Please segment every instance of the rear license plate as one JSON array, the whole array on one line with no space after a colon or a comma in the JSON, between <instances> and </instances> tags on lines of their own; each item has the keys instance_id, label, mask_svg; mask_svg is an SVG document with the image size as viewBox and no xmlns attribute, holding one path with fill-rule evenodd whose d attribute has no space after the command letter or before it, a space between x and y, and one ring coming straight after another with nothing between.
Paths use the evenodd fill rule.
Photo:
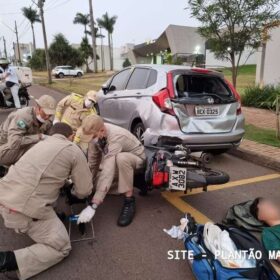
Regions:
<instances>
[{"instance_id":1,"label":"rear license plate","mask_svg":"<svg viewBox=\"0 0 280 280\"><path fill-rule=\"evenodd\" d=\"M169 189L177 190L181 191L185 191L186 189L187 173L187 169L185 168L174 167L170 167L169 172Z\"/></svg>"},{"instance_id":2,"label":"rear license plate","mask_svg":"<svg viewBox=\"0 0 280 280\"><path fill-rule=\"evenodd\" d=\"M208 107L200 106L196 106L195 108L195 112L197 116L215 116L219 115L219 108L217 107Z\"/></svg>"}]
</instances>

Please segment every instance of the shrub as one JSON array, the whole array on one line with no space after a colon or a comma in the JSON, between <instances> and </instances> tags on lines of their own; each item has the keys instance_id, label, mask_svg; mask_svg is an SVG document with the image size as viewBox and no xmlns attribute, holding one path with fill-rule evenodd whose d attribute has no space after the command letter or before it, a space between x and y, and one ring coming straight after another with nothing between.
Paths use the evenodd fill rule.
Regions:
<instances>
[{"instance_id":1,"label":"shrub","mask_svg":"<svg viewBox=\"0 0 280 280\"><path fill-rule=\"evenodd\" d=\"M131 63L127 57L125 60L125 62L124 60L122 67L123 65L123 69L124 68L131 66Z\"/></svg>"},{"instance_id":2,"label":"shrub","mask_svg":"<svg viewBox=\"0 0 280 280\"><path fill-rule=\"evenodd\" d=\"M32 56L32 57L29 61L28 66L34 70L41 71L46 70L46 64L45 51L42 49L36 49Z\"/></svg>"},{"instance_id":3,"label":"shrub","mask_svg":"<svg viewBox=\"0 0 280 280\"><path fill-rule=\"evenodd\" d=\"M266 86L262 88L262 89L257 86L253 86L255 87L250 87L246 88L244 93L242 96L242 104L245 106L252 107L275 110L276 108L276 103L277 95L280 96L280 86Z\"/></svg>"}]
</instances>

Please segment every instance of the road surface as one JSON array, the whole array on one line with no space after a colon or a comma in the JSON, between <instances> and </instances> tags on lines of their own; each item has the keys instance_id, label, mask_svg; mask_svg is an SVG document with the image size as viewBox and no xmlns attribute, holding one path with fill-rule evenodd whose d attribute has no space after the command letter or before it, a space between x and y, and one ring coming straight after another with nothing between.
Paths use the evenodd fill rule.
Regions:
<instances>
[{"instance_id":1,"label":"road surface","mask_svg":"<svg viewBox=\"0 0 280 280\"><path fill-rule=\"evenodd\" d=\"M153 191L146 197L140 197L136 190L137 206L137 214L132 224L125 228L121 228L116 225L117 220L122 204L122 196L107 196L106 200L98 209L94 219L94 225L96 237L96 242L87 241L73 243L71 255L62 262L45 272L33 278L37 280L59 280L63 279L102 280L144 280L193 279L192 274L187 262L183 260L168 260L168 250L179 250L184 249L182 242L172 239L163 232L163 228L169 228L173 225L178 224L185 211L190 211L201 223L209 220L220 222L228 208L233 204L260 196L270 197L280 201L280 175L274 171L226 154L216 157L211 165L216 168L227 171L232 180L227 184L222 186L209 188L208 193L197 190L182 196L182 194ZM32 240L24 236L19 235L5 228L1 219L0 224L0 250L8 250L21 248L32 244ZM50 94L59 100L64 94L35 85L28 91L36 98L43 94ZM1 110L0 115L0 122L7 116L7 111ZM0 279L7 279L4 275L0 275Z\"/></svg>"}]
</instances>

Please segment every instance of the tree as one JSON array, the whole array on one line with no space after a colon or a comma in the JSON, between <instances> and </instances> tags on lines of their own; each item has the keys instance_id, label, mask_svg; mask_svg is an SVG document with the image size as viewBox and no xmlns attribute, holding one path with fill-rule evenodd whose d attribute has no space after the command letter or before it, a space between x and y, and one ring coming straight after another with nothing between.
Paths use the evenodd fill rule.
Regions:
<instances>
[{"instance_id":1,"label":"tree","mask_svg":"<svg viewBox=\"0 0 280 280\"><path fill-rule=\"evenodd\" d=\"M114 26L116 22L117 18L117 16L114 16L110 17L107 12L101 17L102 18L97 19L97 21L100 27L104 28L107 31L108 35L109 57L110 55L110 70L113 70L113 45L112 34L114 30Z\"/></svg>"},{"instance_id":2,"label":"tree","mask_svg":"<svg viewBox=\"0 0 280 280\"><path fill-rule=\"evenodd\" d=\"M42 71L46 70L46 63L45 50L43 49L36 49L33 54L31 59L29 60L28 65L31 68L35 70Z\"/></svg>"},{"instance_id":3,"label":"tree","mask_svg":"<svg viewBox=\"0 0 280 280\"><path fill-rule=\"evenodd\" d=\"M87 37L88 32L87 27L87 26L90 22L90 15L88 14L77 13L73 21L74 24L80 24L84 26L84 32Z\"/></svg>"},{"instance_id":4,"label":"tree","mask_svg":"<svg viewBox=\"0 0 280 280\"><path fill-rule=\"evenodd\" d=\"M26 8L28 7L23 7L22 10L24 16L30 21L32 30L33 40L33 44L34 52L36 49L36 44L34 30L34 23L39 22L41 22L39 15L38 13L37 15L37 11L36 9L32 9L32 7Z\"/></svg>"},{"instance_id":5,"label":"tree","mask_svg":"<svg viewBox=\"0 0 280 280\"><path fill-rule=\"evenodd\" d=\"M54 39L50 46L49 51L51 64L54 66L55 65L62 65L81 66L83 63L83 59L79 51L71 46L68 41L63 34L59 33L54 36Z\"/></svg>"},{"instance_id":6,"label":"tree","mask_svg":"<svg viewBox=\"0 0 280 280\"><path fill-rule=\"evenodd\" d=\"M88 41L88 39L87 37L83 37L82 41L80 45L79 51L83 60L83 62L86 66L86 71L88 74L89 70L89 64L88 59L93 57L93 50L91 46ZM98 55L97 58L98 59L99 59Z\"/></svg>"},{"instance_id":7,"label":"tree","mask_svg":"<svg viewBox=\"0 0 280 280\"><path fill-rule=\"evenodd\" d=\"M261 45L262 37L261 39L262 30L265 25L279 18L279 13L277 9L278 0L194 0L188 0L188 1L192 16L202 23L202 26L198 28L199 32L206 40L210 48L214 53L217 59L230 61L232 66L232 81L234 86L236 86L238 71L241 57L244 52L245 48L249 48L253 50L252 53Z\"/></svg>"},{"instance_id":8,"label":"tree","mask_svg":"<svg viewBox=\"0 0 280 280\"><path fill-rule=\"evenodd\" d=\"M131 66L131 63L128 58L126 58L122 65L123 67L123 68Z\"/></svg>"}]
</instances>

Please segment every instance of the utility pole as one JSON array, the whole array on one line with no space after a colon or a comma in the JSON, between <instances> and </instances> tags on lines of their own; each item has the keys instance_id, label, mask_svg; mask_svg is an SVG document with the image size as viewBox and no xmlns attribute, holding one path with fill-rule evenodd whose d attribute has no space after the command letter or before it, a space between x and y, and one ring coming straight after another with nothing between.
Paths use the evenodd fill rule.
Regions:
<instances>
[{"instance_id":1,"label":"utility pole","mask_svg":"<svg viewBox=\"0 0 280 280\"><path fill-rule=\"evenodd\" d=\"M97 62L96 45L95 33L94 20L93 13L92 0L89 0L90 16L90 24L91 30L92 44L93 52L94 68L94 72L97 73L98 71L97 66Z\"/></svg>"},{"instance_id":2,"label":"utility pole","mask_svg":"<svg viewBox=\"0 0 280 280\"><path fill-rule=\"evenodd\" d=\"M45 0L38 0L38 4L37 5L40 11L41 20L42 24L43 35L44 39L45 52L46 60L46 64L48 75L48 83L51 84L52 82L51 71L50 66L50 62L48 48L46 32L44 17L43 5L44 5Z\"/></svg>"},{"instance_id":3,"label":"utility pole","mask_svg":"<svg viewBox=\"0 0 280 280\"><path fill-rule=\"evenodd\" d=\"M5 57L8 58L7 55L6 42L4 35L3 37L4 51Z\"/></svg>"},{"instance_id":4,"label":"utility pole","mask_svg":"<svg viewBox=\"0 0 280 280\"><path fill-rule=\"evenodd\" d=\"M20 67L21 65L21 60L20 47L18 37L17 24L15 20L15 30L17 42L17 46L18 56L18 60Z\"/></svg>"},{"instance_id":5,"label":"utility pole","mask_svg":"<svg viewBox=\"0 0 280 280\"><path fill-rule=\"evenodd\" d=\"M102 28L103 27L99 26L100 31L101 43L101 56L102 68L102 72L106 71L105 70L104 59L104 50L103 39Z\"/></svg>"},{"instance_id":6,"label":"utility pole","mask_svg":"<svg viewBox=\"0 0 280 280\"><path fill-rule=\"evenodd\" d=\"M15 47L15 43L13 41L13 45L14 57L14 63L16 63L16 54Z\"/></svg>"}]
</instances>

